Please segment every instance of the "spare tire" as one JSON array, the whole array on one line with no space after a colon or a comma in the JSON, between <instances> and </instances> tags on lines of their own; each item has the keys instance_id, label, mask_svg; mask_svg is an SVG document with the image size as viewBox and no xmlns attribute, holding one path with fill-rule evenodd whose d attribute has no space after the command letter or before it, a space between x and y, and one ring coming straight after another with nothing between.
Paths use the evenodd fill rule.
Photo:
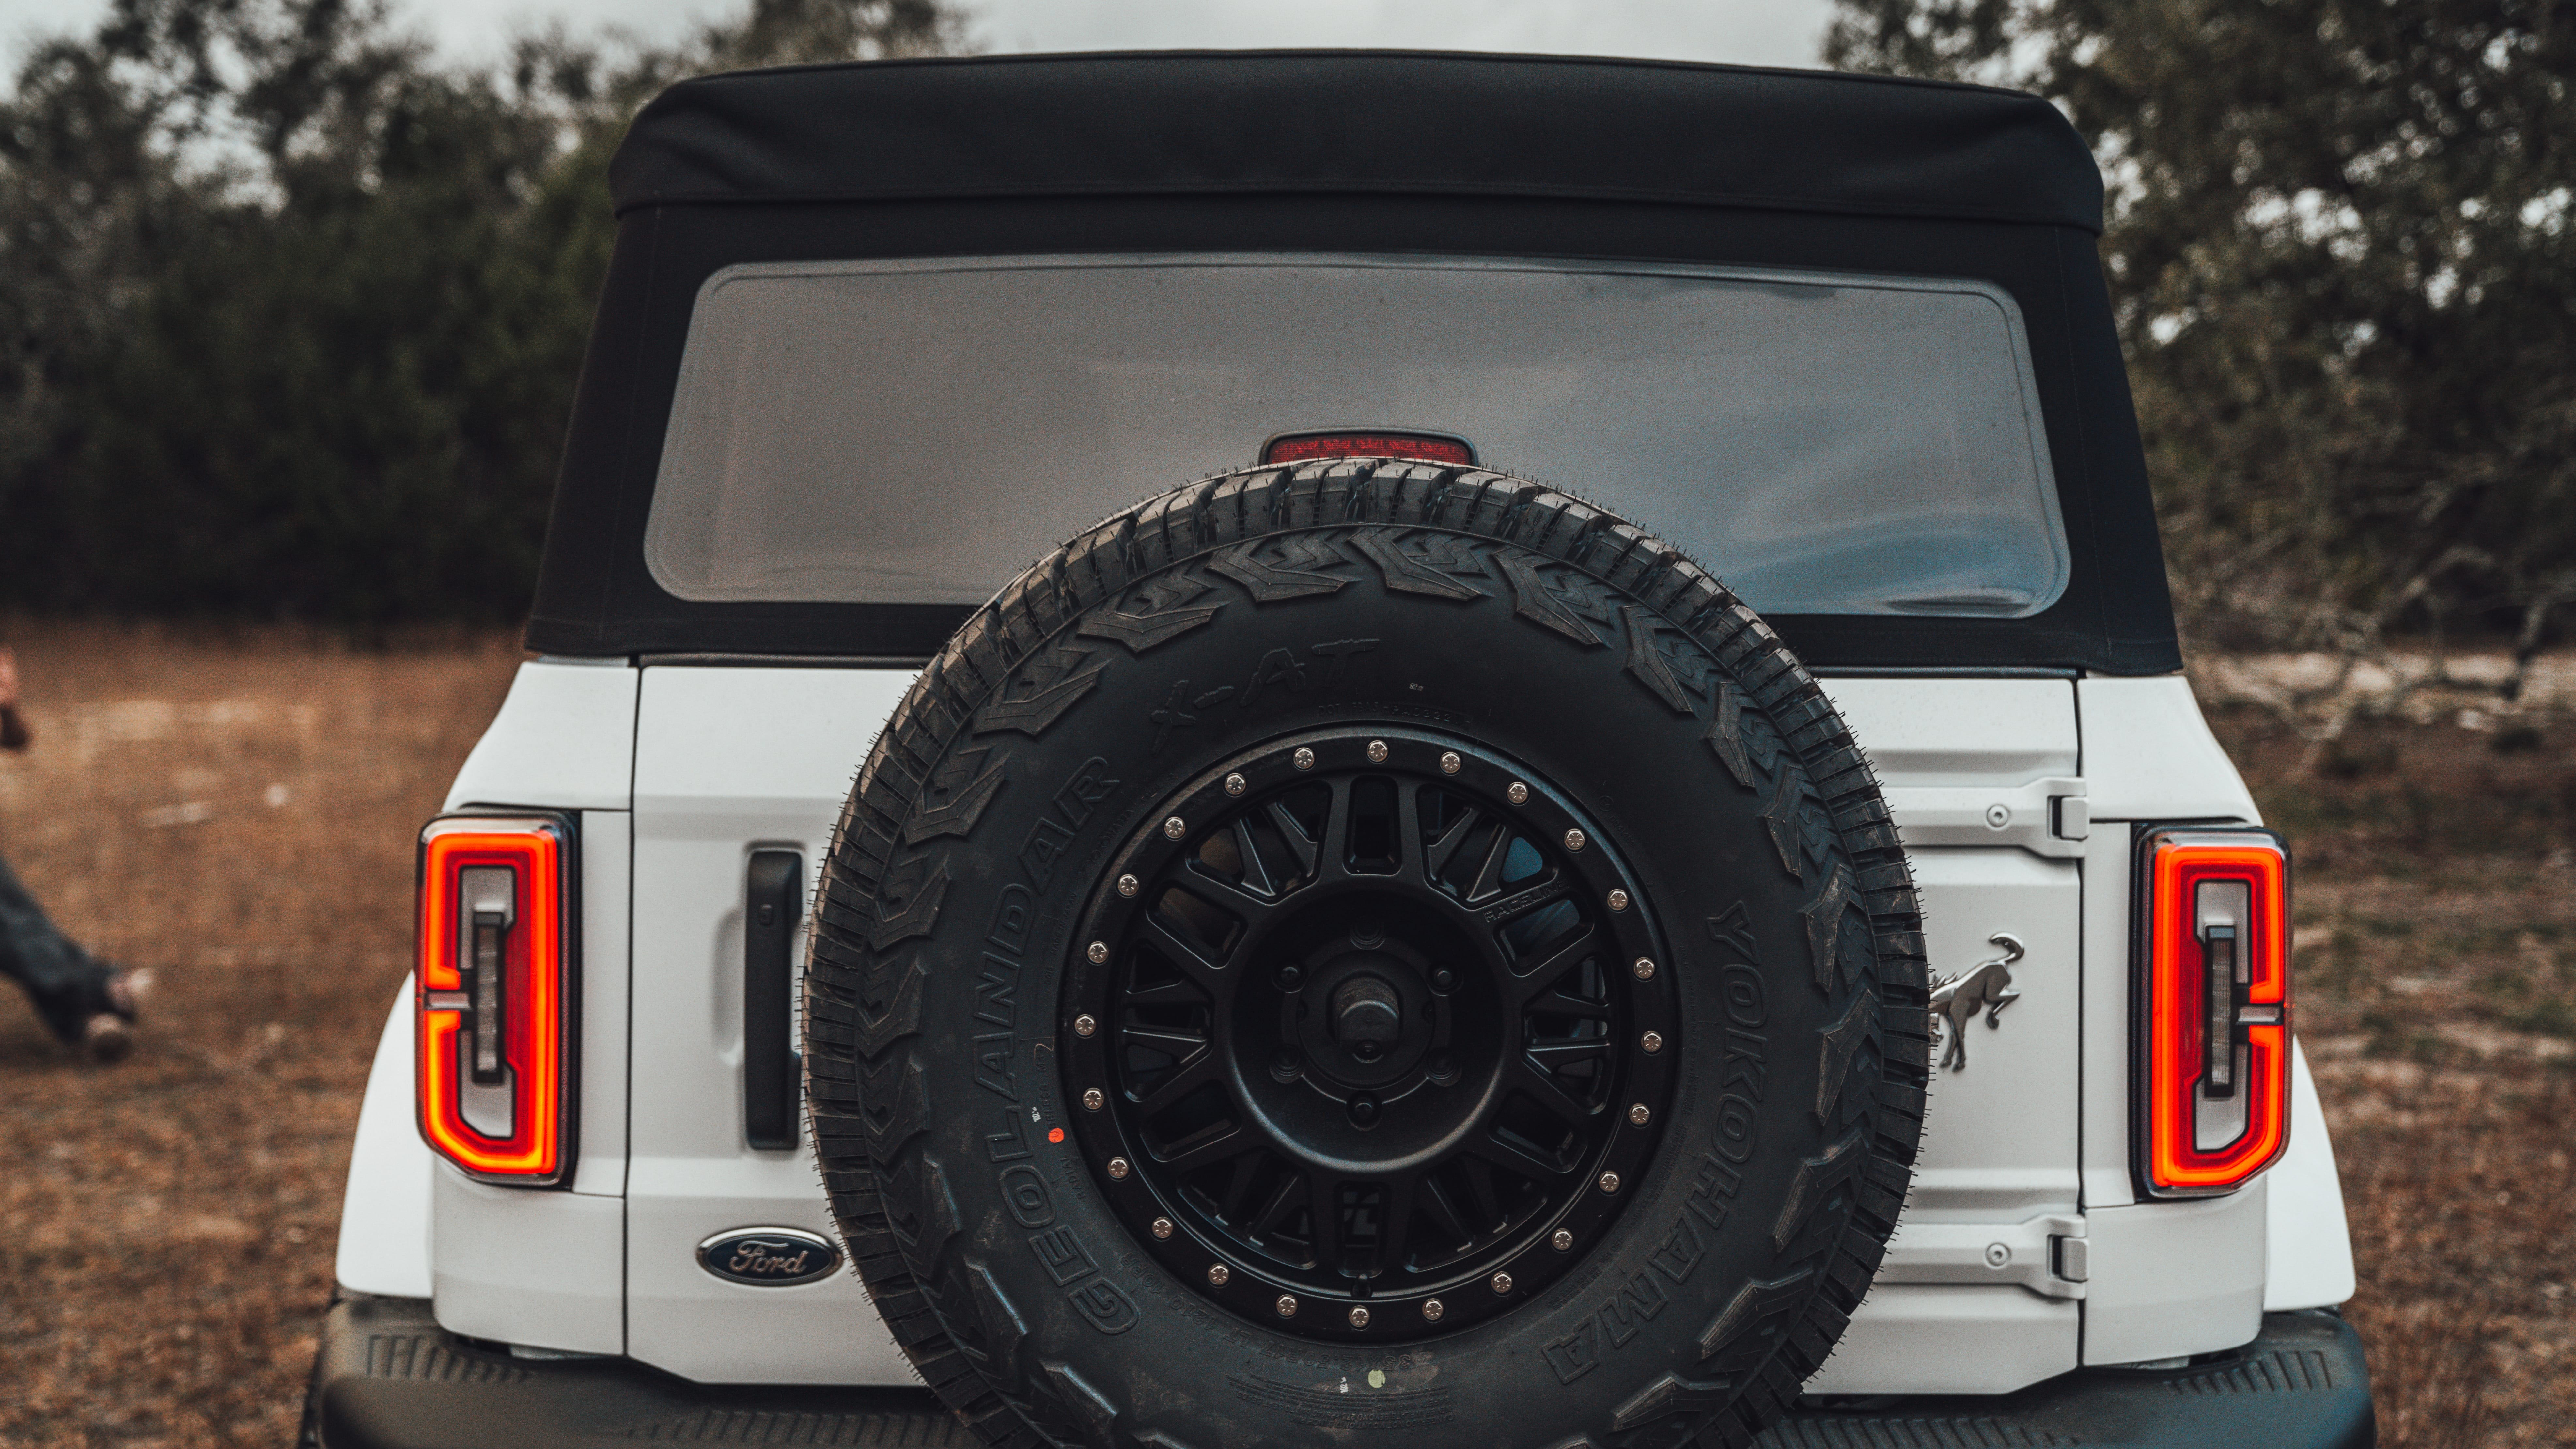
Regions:
<instances>
[{"instance_id":1,"label":"spare tire","mask_svg":"<svg viewBox=\"0 0 2576 1449\"><path fill-rule=\"evenodd\" d=\"M1596 506L1492 472L1376 458L1219 476L1144 503L1073 540L982 608L922 673L864 761L828 861L807 988L808 1099L835 1220L881 1312L925 1379L989 1444L1337 1445L1359 1430L1416 1430L1471 1444L1745 1443L1792 1404L1869 1286L1905 1194L1924 1107L1927 977L1907 863L1861 749L1813 680L1755 614L1678 552Z\"/></svg>"}]
</instances>

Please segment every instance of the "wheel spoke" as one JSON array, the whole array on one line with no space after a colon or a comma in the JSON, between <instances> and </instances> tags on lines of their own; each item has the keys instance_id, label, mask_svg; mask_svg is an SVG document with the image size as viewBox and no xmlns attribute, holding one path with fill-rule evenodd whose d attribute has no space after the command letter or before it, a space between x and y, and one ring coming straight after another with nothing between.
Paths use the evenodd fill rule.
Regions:
<instances>
[{"instance_id":1,"label":"wheel spoke","mask_svg":"<svg viewBox=\"0 0 2576 1449\"><path fill-rule=\"evenodd\" d=\"M1377 1276L1390 1278L1402 1271L1412 1224L1425 1174L1417 1171L1390 1178L1385 1182L1380 1233L1375 1266Z\"/></svg>"},{"instance_id":2,"label":"wheel spoke","mask_svg":"<svg viewBox=\"0 0 2576 1449\"><path fill-rule=\"evenodd\" d=\"M1436 878L1446 872L1453 858L1476 827L1484 822L1483 813L1470 807L1463 808L1459 816L1426 849L1425 875Z\"/></svg>"},{"instance_id":3,"label":"wheel spoke","mask_svg":"<svg viewBox=\"0 0 2576 1449\"><path fill-rule=\"evenodd\" d=\"M1203 1049L1195 1055L1182 1060L1148 1091L1134 1099L1135 1109L1142 1119L1149 1120L1173 1106L1206 1083L1220 1078L1219 1056L1213 1051Z\"/></svg>"},{"instance_id":4,"label":"wheel spoke","mask_svg":"<svg viewBox=\"0 0 2576 1449\"><path fill-rule=\"evenodd\" d=\"M1343 1233L1340 1217L1340 1179L1317 1169L1308 1173L1310 1216L1314 1225L1314 1244L1316 1264L1325 1272L1337 1272L1342 1264Z\"/></svg>"},{"instance_id":5,"label":"wheel spoke","mask_svg":"<svg viewBox=\"0 0 2576 1449\"><path fill-rule=\"evenodd\" d=\"M1172 1056L1176 1064L1184 1064L1207 1052L1209 1043L1205 1033L1139 1024L1131 1024L1120 1027L1121 1045L1146 1047Z\"/></svg>"},{"instance_id":6,"label":"wheel spoke","mask_svg":"<svg viewBox=\"0 0 2576 1449\"><path fill-rule=\"evenodd\" d=\"M1515 974L1511 980L1511 988L1518 996L1509 1004L1514 1011L1527 1009L1531 998L1550 987L1595 950L1596 928L1586 921L1535 962L1529 969Z\"/></svg>"},{"instance_id":7,"label":"wheel spoke","mask_svg":"<svg viewBox=\"0 0 2576 1449\"><path fill-rule=\"evenodd\" d=\"M1150 986L1129 989L1123 995L1124 1004L1135 1007L1196 1007L1206 1003L1207 995L1189 978L1179 978Z\"/></svg>"},{"instance_id":8,"label":"wheel spoke","mask_svg":"<svg viewBox=\"0 0 2576 1449\"><path fill-rule=\"evenodd\" d=\"M1479 863L1474 877L1466 890L1465 899L1471 904L1487 901L1501 892L1501 876L1514 838L1507 822L1497 822L1496 828Z\"/></svg>"},{"instance_id":9,"label":"wheel spoke","mask_svg":"<svg viewBox=\"0 0 2576 1449\"><path fill-rule=\"evenodd\" d=\"M1219 1203L1219 1212L1222 1220L1231 1223L1236 1222L1243 1205L1243 1200L1260 1165L1260 1155L1253 1153L1245 1153L1235 1159L1225 1190Z\"/></svg>"},{"instance_id":10,"label":"wheel spoke","mask_svg":"<svg viewBox=\"0 0 2576 1449\"><path fill-rule=\"evenodd\" d=\"M1276 906L1275 899L1254 893L1243 885L1226 879L1193 862L1188 867L1188 890L1237 918L1236 951L1259 930Z\"/></svg>"},{"instance_id":11,"label":"wheel spoke","mask_svg":"<svg viewBox=\"0 0 2576 1449\"><path fill-rule=\"evenodd\" d=\"M1348 779L1335 779L1329 782L1330 794L1326 817L1321 835L1318 839L1315 872L1319 879L1349 877L1349 848L1353 811L1351 783Z\"/></svg>"},{"instance_id":12,"label":"wheel spoke","mask_svg":"<svg viewBox=\"0 0 2576 1449\"><path fill-rule=\"evenodd\" d=\"M1500 1229L1505 1222L1499 1195L1492 1178L1491 1164L1471 1152L1461 1162L1469 1187L1478 1226L1472 1236L1480 1236Z\"/></svg>"},{"instance_id":13,"label":"wheel spoke","mask_svg":"<svg viewBox=\"0 0 2576 1449\"><path fill-rule=\"evenodd\" d=\"M1420 1209L1446 1239L1446 1247L1452 1251L1465 1251L1480 1234L1471 1227L1445 1185L1434 1175L1425 1173L1416 1199Z\"/></svg>"},{"instance_id":14,"label":"wheel spoke","mask_svg":"<svg viewBox=\"0 0 2576 1449\"><path fill-rule=\"evenodd\" d=\"M1525 1009L1531 1012L1590 1020L1608 1020L1611 1014L1610 1008L1606 1002L1597 1002L1572 995L1561 989L1544 992L1530 999Z\"/></svg>"},{"instance_id":15,"label":"wheel spoke","mask_svg":"<svg viewBox=\"0 0 2576 1449\"><path fill-rule=\"evenodd\" d=\"M1601 1059L1608 1055L1611 1043L1607 1037L1547 1039L1528 1045L1525 1049L1526 1059L1532 1062L1537 1070L1553 1072L1573 1064Z\"/></svg>"},{"instance_id":16,"label":"wheel spoke","mask_svg":"<svg viewBox=\"0 0 2576 1449\"><path fill-rule=\"evenodd\" d=\"M1426 881L1424 846L1420 834L1419 798L1422 788L1400 781L1395 789L1396 811L1395 831L1396 857L1395 876Z\"/></svg>"},{"instance_id":17,"label":"wheel spoke","mask_svg":"<svg viewBox=\"0 0 2576 1449\"><path fill-rule=\"evenodd\" d=\"M1596 1110L1578 1101L1545 1071L1523 1058L1516 1058L1511 1071L1512 1082L1543 1109L1570 1125L1578 1128L1589 1127L1599 1115Z\"/></svg>"},{"instance_id":18,"label":"wheel spoke","mask_svg":"<svg viewBox=\"0 0 2576 1449\"><path fill-rule=\"evenodd\" d=\"M1278 885L1261 853L1256 834L1249 816L1238 816L1231 826L1242 867L1243 888L1260 896L1267 902L1275 902L1279 894Z\"/></svg>"},{"instance_id":19,"label":"wheel spoke","mask_svg":"<svg viewBox=\"0 0 2576 1449\"><path fill-rule=\"evenodd\" d=\"M1256 1242L1261 1242L1273 1235L1305 1200L1306 1178L1302 1173L1292 1171L1282 1175L1247 1224L1247 1237Z\"/></svg>"},{"instance_id":20,"label":"wheel spoke","mask_svg":"<svg viewBox=\"0 0 2576 1449\"><path fill-rule=\"evenodd\" d=\"M1318 874L1319 846L1317 839L1306 832L1303 826L1281 801L1271 801L1266 808L1274 828L1297 859L1299 877L1311 882Z\"/></svg>"},{"instance_id":21,"label":"wheel spoke","mask_svg":"<svg viewBox=\"0 0 2576 1449\"><path fill-rule=\"evenodd\" d=\"M1492 1128L1471 1136L1464 1145L1466 1151L1479 1159L1543 1183L1563 1175L1565 1170L1557 1163L1511 1141Z\"/></svg>"},{"instance_id":22,"label":"wheel spoke","mask_svg":"<svg viewBox=\"0 0 2576 1449\"><path fill-rule=\"evenodd\" d=\"M1156 946L1168 961L1209 996L1221 1003L1230 997L1231 978L1225 971L1225 961L1209 959L1200 945L1180 935L1148 912L1139 924L1144 938Z\"/></svg>"},{"instance_id":23,"label":"wheel spoke","mask_svg":"<svg viewBox=\"0 0 2576 1449\"><path fill-rule=\"evenodd\" d=\"M1257 1149L1262 1145L1258 1137L1234 1121L1214 1125L1174 1145L1176 1150L1158 1159L1165 1168L1176 1173L1186 1173Z\"/></svg>"}]
</instances>

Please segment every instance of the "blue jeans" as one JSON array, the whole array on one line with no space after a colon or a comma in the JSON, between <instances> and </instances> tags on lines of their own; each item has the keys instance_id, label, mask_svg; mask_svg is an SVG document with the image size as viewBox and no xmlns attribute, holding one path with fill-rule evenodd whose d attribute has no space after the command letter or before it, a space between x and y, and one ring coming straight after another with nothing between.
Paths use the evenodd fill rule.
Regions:
<instances>
[{"instance_id":1,"label":"blue jeans","mask_svg":"<svg viewBox=\"0 0 2576 1449\"><path fill-rule=\"evenodd\" d=\"M7 865L0 859L0 974L18 982L28 993L38 1013L59 1039L78 1044L89 1020L100 1012L117 1012L108 989L116 971L59 932Z\"/></svg>"}]
</instances>

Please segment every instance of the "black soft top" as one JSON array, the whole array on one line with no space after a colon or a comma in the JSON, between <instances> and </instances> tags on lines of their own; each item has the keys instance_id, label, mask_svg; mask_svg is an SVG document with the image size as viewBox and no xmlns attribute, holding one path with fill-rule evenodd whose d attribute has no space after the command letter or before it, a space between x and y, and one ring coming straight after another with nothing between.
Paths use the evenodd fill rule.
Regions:
<instances>
[{"instance_id":1,"label":"black soft top","mask_svg":"<svg viewBox=\"0 0 2576 1449\"><path fill-rule=\"evenodd\" d=\"M2099 172L2076 132L2049 103L2028 94L1978 87L1834 73L1643 61L1485 55L1302 51L1060 55L818 66L716 75L677 83L641 112L611 168L617 210L674 203L883 201L981 197L1380 193L1658 202L2050 224L2100 231L2103 193Z\"/></svg>"},{"instance_id":2,"label":"black soft top","mask_svg":"<svg viewBox=\"0 0 2576 1449\"><path fill-rule=\"evenodd\" d=\"M1815 72L1644 61L1424 53L1286 51L1063 55L893 61L731 73L679 82L641 112L610 168L620 229L573 415L527 639L540 652L581 655L693 653L904 658L928 656L971 611L951 604L704 603L667 594L644 565L643 534L695 299L716 271L743 263L1081 252L1350 252L1652 260L1989 280L2009 291L2024 314L2071 553L2069 587L2049 609L2024 619L1772 615L1808 662L1828 669L2172 671L2180 662L2135 418L2097 256L2103 184L2079 135L2042 99L1997 89ZM1615 479L1569 481L1617 507Z\"/></svg>"}]
</instances>

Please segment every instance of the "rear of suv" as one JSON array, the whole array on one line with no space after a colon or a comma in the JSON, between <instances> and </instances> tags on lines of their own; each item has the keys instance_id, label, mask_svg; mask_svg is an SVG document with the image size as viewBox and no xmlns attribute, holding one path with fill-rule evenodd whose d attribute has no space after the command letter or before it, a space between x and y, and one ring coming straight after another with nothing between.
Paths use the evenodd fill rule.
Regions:
<instances>
[{"instance_id":1,"label":"rear of suv","mask_svg":"<svg viewBox=\"0 0 2576 1449\"><path fill-rule=\"evenodd\" d=\"M2078 139L2044 103L1980 88L1716 67L1496 57L1273 53L904 62L749 73L676 86L641 116L614 166L620 235L581 387L521 676L422 841L420 958L377 1049L307 1431L324 1445L545 1444L610 1434L749 1442L1318 1442L1402 1431L1499 1442L2369 1443L2372 1426L2332 1149L2290 1029L2288 865L2182 681L2143 464L2095 251L2102 187Z\"/></svg>"}]
</instances>

